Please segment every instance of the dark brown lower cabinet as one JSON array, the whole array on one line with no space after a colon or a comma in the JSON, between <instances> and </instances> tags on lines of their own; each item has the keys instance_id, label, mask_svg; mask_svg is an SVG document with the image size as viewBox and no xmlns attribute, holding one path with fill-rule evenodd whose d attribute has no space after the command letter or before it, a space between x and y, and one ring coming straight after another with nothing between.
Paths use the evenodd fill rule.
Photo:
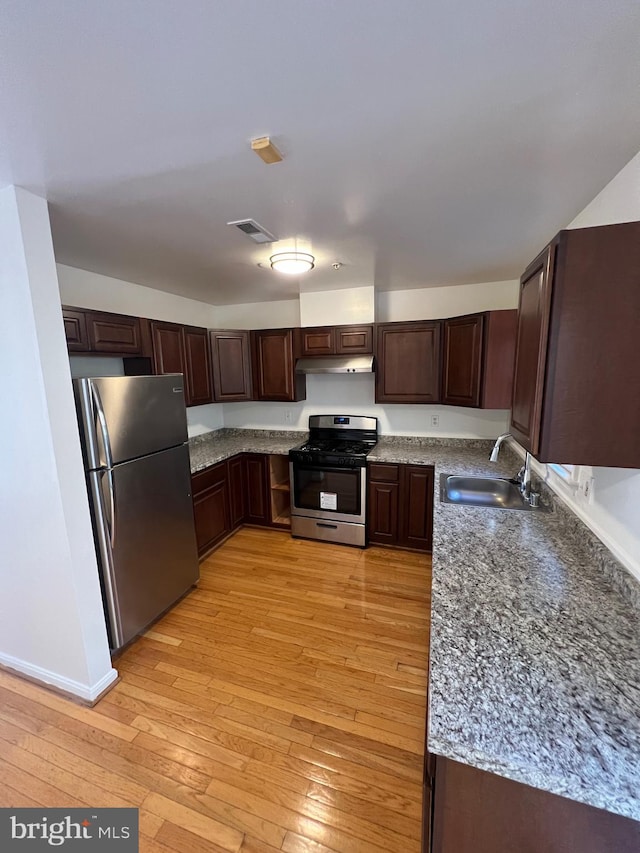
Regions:
<instances>
[{"instance_id":1,"label":"dark brown lower cabinet","mask_svg":"<svg viewBox=\"0 0 640 853\"><path fill-rule=\"evenodd\" d=\"M199 556L206 554L230 532L229 504L227 470L227 462L222 462L194 475L192 479L192 489L196 538Z\"/></svg>"},{"instance_id":2,"label":"dark brown lower cabinet","mask_svg":"<svg viewBox=\"0 0 640 853\"><path fill-rule=\"evenodd\" d=\"M368 511L368 542L431 552L432 542L434 471L433 466L391 464L387 463L369 463Z\"/></svg>"},{"instance_id":3,"label":"dark brown lower cabinet","mask_svg":"<svg viewBox=\"0 0 640 853\"><path fill-rule=\"evenodd\" d=\"M231 529L234 529L243 523L246 515L246 499L247 495L246 472L246 462L243 454L232 458L227 462L229 493L230 519Z\"/></svg>"},{"instance_id":4,"label":"dark brown lower cabinet","mask_svg":"<svg viewBox=\"0 0 640 853\"><path fill-rule=\"evenodd\" d=\"M245 520L248 524L263 525L270 525L269 483L268 456L263 454L245 454L247 493L247 504Z\"/></svg>"},{"instance_id":5,"label":"dark brown lower cabinet","mask_svg":"<svg viewBox=\"0 0 640 853\"><path fill-rule=\"evenodd\" d=\"M400 498L400 466L396 465L377 463L372 463L369 467L368 512L368 538L370 542L381 544L396 545L398 541L398 518Z\"/></svg>"},{"instance_id":6,"label":"dark brown lower cabinet","mask_svg":"<svg viewBox=\"0 0 640 853\"><path fill-rule=\"evenodd\" d=\"M432 810L426 808L423 838L423 853L542 853L636 853L640 848L640 823L569 799L545 792L457 762L436 756L434 778L426 778L424 790L427 802L432 795Z\"/></svg>"},{"instance_id":7,"label":"dark brown lower cabinet","mask_svg":"<svg viewBox=\"0 0 640 853\"><path fill-rule=\"evenodd\" d=\"M196 535L199 558L206 556L232 532L244 523L255 525L286 527L282 507L276 502L281 511L275 515L272 510L273 501L270 488L271 456L264 454L240 454L192 475L192 489ZM284 483L281 477L275 488L284 494Z\"/></svg>"}]
</instances>

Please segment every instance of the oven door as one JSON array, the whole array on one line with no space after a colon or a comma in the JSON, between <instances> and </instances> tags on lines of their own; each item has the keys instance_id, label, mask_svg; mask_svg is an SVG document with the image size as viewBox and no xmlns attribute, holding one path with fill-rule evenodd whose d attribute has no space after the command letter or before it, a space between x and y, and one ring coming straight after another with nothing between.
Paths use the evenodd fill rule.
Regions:
<instances>
[{"instance_id":1,"label":"oven door","mask_svg":"<svg viewBox=\"0 0 640 853\"><path fill-rule=\"evenodd\" d=\"M333 467L296 462L290 462L290 479L292 491L292 513L299 516L365 524L365 515L366 467L351 468Z\"/></svg>"}]
</instances>

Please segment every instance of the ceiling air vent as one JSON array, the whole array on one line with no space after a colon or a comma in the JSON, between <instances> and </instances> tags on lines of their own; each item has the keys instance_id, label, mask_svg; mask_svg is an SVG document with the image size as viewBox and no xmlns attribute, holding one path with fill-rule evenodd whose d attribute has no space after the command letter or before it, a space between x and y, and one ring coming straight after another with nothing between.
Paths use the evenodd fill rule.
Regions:
<instances>
[{"instance_id":1,"label":"ceiling air vent","mask_svg":"<svg viewBox=\"0 0 640 853\"><path fill-rule=\"evenodd\" d=\"M260 225L255 221L250 218L245 220L233 221L227 223L227 225L234 226L244 233L255 242L261 244L275 242L277 238Z\"/></svg>"}]
</instances>

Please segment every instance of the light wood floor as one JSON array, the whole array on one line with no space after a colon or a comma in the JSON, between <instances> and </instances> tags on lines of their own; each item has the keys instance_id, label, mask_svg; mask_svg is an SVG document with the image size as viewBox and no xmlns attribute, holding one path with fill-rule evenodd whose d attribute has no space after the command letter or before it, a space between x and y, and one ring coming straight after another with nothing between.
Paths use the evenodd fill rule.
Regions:
<instances>
[{"instance_id":1,"label":"light wood floor","mask_svg":"<svg viewBox=\"0 0 640 853\"><path fill-rule=\"evenodd\" d=\"M116 662L123 680L92 709L84 708L18 678L0 672L0 806L139 806L142 852L147 853L241 851L245 853L418 853L420 846L421 789L428 638L430 557L372 547L367 551L292 539L285 533L244 528L202 564L200 585Z\"/></svg>"}]
</instances>

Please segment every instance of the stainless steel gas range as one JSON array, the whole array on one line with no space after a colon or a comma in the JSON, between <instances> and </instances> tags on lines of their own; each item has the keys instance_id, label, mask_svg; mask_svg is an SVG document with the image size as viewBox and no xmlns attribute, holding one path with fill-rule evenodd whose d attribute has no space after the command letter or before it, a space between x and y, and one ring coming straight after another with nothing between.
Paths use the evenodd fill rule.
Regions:
<instances>
[{"instance_id":1,"label":"stainless steel gas range","mask_svg":"<svg viewBox=\"0 0 640 853\"><path fill-rule=\"evenodd\" d=\"M366 543L366 458L377 442L377 419L373 417L345 415L320 415L309 417L309 441L289 451L292 496L291 505L291 527L293 536L322 540L364 547Z\"/></svg>"}]
</instances>

